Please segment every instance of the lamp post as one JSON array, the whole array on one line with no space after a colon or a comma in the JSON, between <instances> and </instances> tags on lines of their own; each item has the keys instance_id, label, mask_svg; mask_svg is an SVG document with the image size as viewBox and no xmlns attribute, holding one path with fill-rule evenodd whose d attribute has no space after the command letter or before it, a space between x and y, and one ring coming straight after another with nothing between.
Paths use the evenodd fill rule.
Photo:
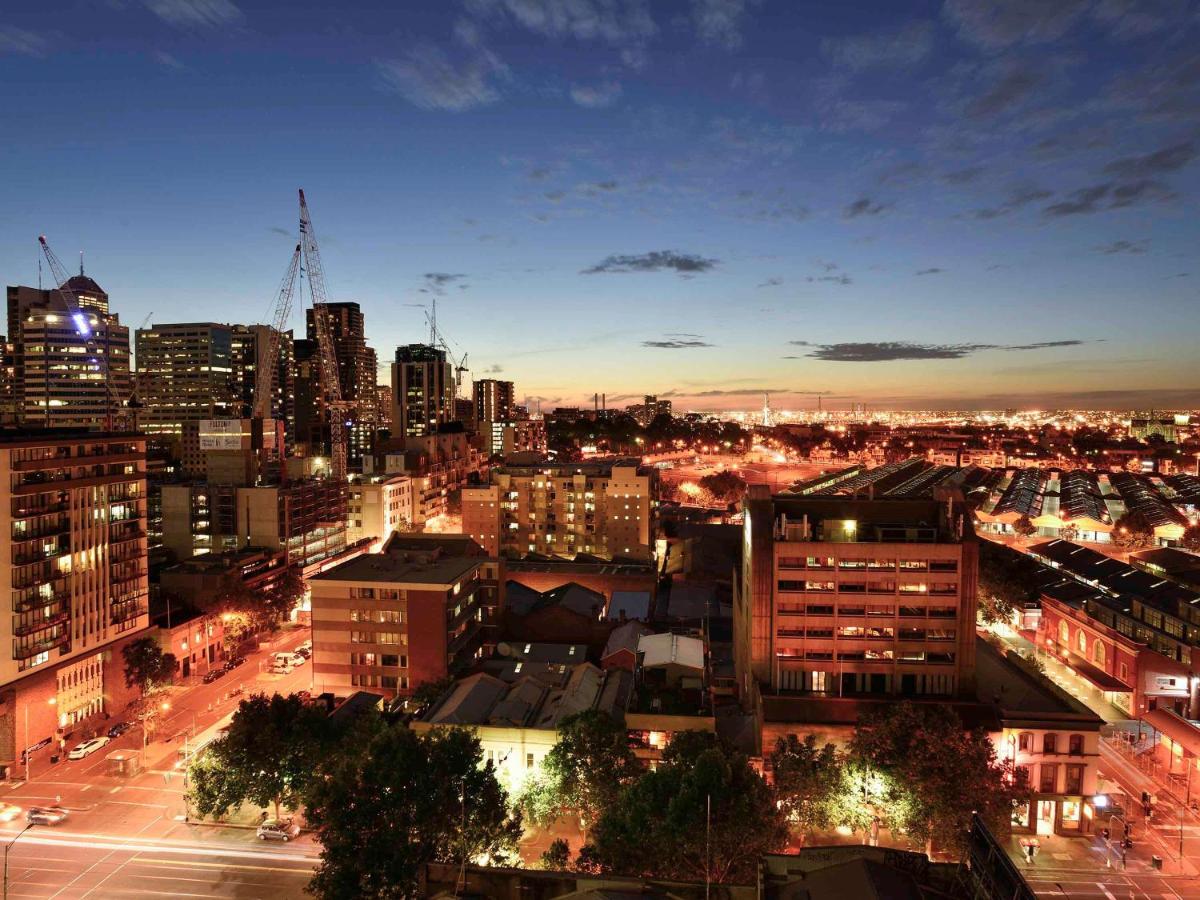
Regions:
<instances>
[{"instance_id":1,"label":"lamp post","mask_svg":"<svg viewBox=\"0 0 1200 900\"><path fill-rule=\"evenodd\" d=\"M31 821L10 841L5 844L3 866L3 899L7 900L8 896L8 864L9 852L11 848L24 833L34 826Z\"/></svg>"}]
</instances>

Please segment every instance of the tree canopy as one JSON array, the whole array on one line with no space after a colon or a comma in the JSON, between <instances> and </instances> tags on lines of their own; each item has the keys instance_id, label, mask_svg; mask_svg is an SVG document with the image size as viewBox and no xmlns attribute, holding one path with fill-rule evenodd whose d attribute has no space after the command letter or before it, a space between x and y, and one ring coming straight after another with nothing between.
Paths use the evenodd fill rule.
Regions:
<instances>
[{"instance_id":1,"label":"tree canopy","mask_svg":"<svg viewBox=\"0 0 1200 900\"><path fill-rule=\"evenodd\" d=\"M1111 535L1111 539L1114 545L1125 551L1133 551L1145 549L1155 544L1154 526L1144 512L1133 510L1124 514L1115 522Z\"/></svg>"},{"instance_id":2,"label":"tree canopy","mask_svg":"<svg viewBox=\"0 0 1200 900\"><path fill-rule=\"evenodd\" d=\"M157 641L149 637L144 637L130 642L122 648L122 654L125 664L125 680L128 687L138 687L143 696L155 686L165 683L171 680L177 667L177 661L175 655L164 651Z\"/></svg>"},{"instance_id":3,"label":"tree canopy","mask_svg":"<svg viewBox=\"0 0 1200 900\"><path fill-rule=\"evenodd\" d=\"M201 816L223 817L243 803L250 802L262 807L272 806L278 819L282 805L296 810L303 801L318 764L332 740L328 717L323 708L304 703L298 695L255 695L241 701L226 733L195 758L190 768L190 803Z\"/></svg>"},{"instance_id":4,"label":"tree canopy","mask_svg":"<svg viewBox=\"0 0 1200 900\"><path fill-rule=\"evenodd\" d=\"M801 836L815 830L827 829L835 823L836 812L835 805L844 787L843 769L835 746L829 742L820 746L815 735L809 734L802 740L790 734L785 738L779 738L770 756L774 787L779 805L792 829Z\"/></svg>"},{"instance_id":5,"label":"tree canopy","mask_svg":"<svg viewBox=\"0 0 1200 900\"><path fill-rule=\"evenodd\" d=\"M979 570L977 588L979 619L986 624L1010 619L1014 610L1019 609L1028 601L1035 600L1038 595L1038 576L1040 569L1037 563L1026 555L1005 546L988 541L979 541Z\"/></svg>"},{"instance_id":6,"label":"tree canopy","mask_svg":"<svg viewBox=\"0 0 1200 900\"><path fill-rule=\"evenodd\" d=\"M1200 523L1193 525L1189 525L1184 531L1180 543L1184 549L1195 552L1200 550Z\"/></svg>"},{"instance_id":7,"label":"tree canopy","mask_svg":"<svg viewBox=\"0 0 1200 900\"><path fill-rule=\"evenodd\" d=\"M421 736L400 725L383 727L357 751L330 756L312 789L307 808L308 820L317 827L322 848L320 865L310 885L310 891L321 900L378 900L417 897L419 871L426 861L451 862L483 856L499 865L510 861L522 832L520 815L509 810L507 794L497 781L492 763L484 763L478 737L463 729L438 729Z\"/></svg>"},{"instance_id":8,"label":"tree canopy","mask_svg":"<svg viewBox=\"0 0 1200 900\"><path fill-rule=\"evenodd\" d=\"M698 482L699 486L710 493L717 502L728 503L735 503L741 500L746 491L746 481L735 472L728 469L702 476Z\"/></svg>"},{"instance_id":9,"label":"tree canopy","mask_svg":"<svg viewBox=\"0 0 1200 900\"><path fill-rule=\"evenodd\" d=\"M615 800L624 785L637 774L637 761L629 745L626 727L602 711L589 709L564 719L559 725L557 742L543 761L544 780L541 785L549 792L549 807L568 808L578 813L585 828L590 827Z\"/></svg>"}]
</instances>

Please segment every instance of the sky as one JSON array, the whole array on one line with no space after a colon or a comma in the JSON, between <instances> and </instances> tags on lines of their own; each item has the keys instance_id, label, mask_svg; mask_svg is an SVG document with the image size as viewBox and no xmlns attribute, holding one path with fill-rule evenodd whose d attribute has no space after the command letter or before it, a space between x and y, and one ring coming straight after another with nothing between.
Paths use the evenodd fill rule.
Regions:
<instances>
[{"instance_id":1,"label":"sky","mask_svg":"<svg viewBox=\"0 0 1200 900\"><path fill-rule=\"evenodd\" d=\"M439 328L475 377L509 378L534 409L590 403L598 391L615 407L657 393L682 410L755 409L769 391L773 408L975 408L1175 408L1200 406L1200 216L1200 3L1186 0L822 0L341 0L49 0L0 6L0 278L11 284L36 284L39 233L72 265L80 253L125 323L197 321L266 322L297 237L297 188L304 187L322 249L330 299L359 301L382 365L399 345L427 339L424 307L437 297Z\"/></svg>"}]
</instances>

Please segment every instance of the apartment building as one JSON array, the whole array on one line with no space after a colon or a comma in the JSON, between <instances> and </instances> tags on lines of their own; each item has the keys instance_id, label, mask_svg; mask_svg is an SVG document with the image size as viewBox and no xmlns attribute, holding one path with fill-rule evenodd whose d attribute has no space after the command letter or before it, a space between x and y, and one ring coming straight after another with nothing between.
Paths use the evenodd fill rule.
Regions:
<instances>
[{"instance_id":1,"label":"apartment building","mask_svg":"<svg viewBox=\"0 0 1200 900\"><path fill-rule=\"evenodd\" d=\"M184 423L231 417L240 414L232 380L232 331L230 326L216 323L193 322L161 324L137 330L135 336L139 397L143 404L138 420L147 434L181 436Z\"/></svg>"},{"instance_id":2,"label":"apartment building","mask_svg":"<svg viewBox=\"0 0 1200 900\"><path fill-rule=\"evenodd\" d=\"M81 273L65 282L63 289L73 294L79 309L77 317L70 315L59 291L20 286L7 287L8 338L12 349L11 406L23 424L48 427L87 427L103 421L132 395L129 330L109 308L109 297L93 279Z\"/></svg>"},{"instance_id":3,"label":"apartment building","mask_svg":"<svg viewBox=\"0 0 1200 900\"><path fill-rule=\"evenodd\" d=\"M351 461L357 461L373 450L378 424L377 359L375 350L366 345L365 332L365 318L357 302L332 302L321 305L337 366L342 400L354 404L348 415L351 422L348 433L348 453ZM306 312L306 336L309 341L315 343L317 339L316 310L309 308Z\"/></svg>"},{"instance_id":4,"label":"apartment building","mask_svg":"<svg viewBox=\"0 0 1200 900\"><path fill-rule=\"evenodd\" d=\"M404 531L409 528L414 516L414 482L409 477L401 475L388 476L358 476L351 478L348 487L348 521L347 540L352 543L365 539L374 541L369 552L379 552L388 538L396 531Z\"/></svg>"},{"instance_id":5,"label":"apartment building","mask_svg":"<svg viewBox=\"0 0 1200 900\"><path fill-rule=\"evenodd\" d=\"M771 496L766 486L752 486L744 503L744 547L740 584L734 588L735 657L739 691L747 697L756 681L764 693L803 693L837 697L859 695L954 696L973 690L978 551L968 509L954 498L930 500Z\"/></svg>"},{"instance_id":6,"label":"apartment building","mask_svg":"<svg viewBox=\"0 0 1200 900\"><path fill-rule=\"evenodd\" d=\"M140 435L57 429L38 431L22 429L0 432L0 589L10 595L12 615L0 619L0 738L0 765L11 765L25 748L89 718L120 711L131 697L122 674L119 646L148 628L145 442Z\"/></svg>"},{"instance_id":7,"label":"apartment building","mask_svg":"<svg viewBox=\"0 0 1200 900\"><path fill-rule=\"evenodd\" d=\"M253 415L261 366L272 365L270 359L272 326L258 324L247 325L231 325L231 349L232 385L238 406L234 417L242 418ZM266 416L284 421L289 440L294 438L296 427L295 393L296 389L293 335L291 331L278 333L271 377L271 396Z\"/></svg>"},{"instance_id":8,"label":"apartment building","mask_svg":"<svg viewBox=\"0 0 1200 900\"><path fill-rule=\"evenodd\" d=\"M484 655L488 632L501 599L503 563L486 555L477 544L458 535L393 535L381 552L362 555L310 578L314 677L318 690L343 691L361 689L392 696L407 696L422 683L458 674Z\"/></svg>"},{"instance_id":9,"label":"apartment building","mask_svg":"<svg viewBox=\"0 0 1200 900\"><path fill-rule=\"evenodd\" d=\"M547 438L544 420L523 420L491 421L480 421L478 431L482 441L484 451L489 457L498 455L505 458L516 453L546 454L547 446Z\"/></svg>"},{"instance_id":10,"label":"apartment building","mask_svg":"<svg viewBox=\"0 0 1200 900\"><path fill-rule=\"evenodd\" d=\"M493 379L480 379L475 381L473 386L474 408L474 419L477 423L507 421L513 418L514 398L515 389L513 382Z\"/></svg>"},{"instance_id":11,"label":"apartment building","mask_svg":"<svg viewBox=\"0 0 1200 900\"><path fill-rule=\"evenodd\" d=\"M580 553L609 558L651 559L653 555L655 498L658 483L655 470L641 466L637 459L528 466L504 466L491 470L491 485L462 491L463 531L492 554L518 558L531 553L573 557Z\"/></svg>"},{"instance_id":12,"label":"apartment building","mask_svg":"<svg viewBox=\"0 0 1200 900\"><path fill-rule=\"evenodd\" d=\"M391 369L392 379L391 416L393 437L414 437L436 433L441 426L455 418L455 373L445 351L428 345L412 344L397 348Z\"/></svg>"}]
</instances>

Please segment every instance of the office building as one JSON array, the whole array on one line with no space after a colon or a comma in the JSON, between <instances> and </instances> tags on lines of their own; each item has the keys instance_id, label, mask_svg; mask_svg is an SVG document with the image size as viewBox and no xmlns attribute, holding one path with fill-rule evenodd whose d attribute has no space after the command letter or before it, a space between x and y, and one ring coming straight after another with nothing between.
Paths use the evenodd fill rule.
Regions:
<instances>
[{"instance_id":1,"label":"office building","mask_svg":"<svg viewBox=\"0 0 1200 900\"><path fill-rule=\"evenodd\" d=\"M453 420L455 392L454 371L445 351L428 345L414 344L397 347L392 368L392 437L414 437L435 433L443 425Z\"/></svg>"},{"instance_id":2,"label":"office building","mask_svg":"<svg viewBox=\"0 0 1200 900\"><path fill-rule=\"evenodd\" d=\"M377 413L377 358L374 350L365 344L365 319L357 302L333 302L322 305L337 366L342 400L353 404L347 418L351 423L348 433L348 454L351 461L359 460L373 449L379 417ZM315 309L309 308L306 312L307 339L315 344L317 340Z\"/></svg>"},{"instance_id":3,"label":"office building","mask_svg":"<svg viewBox=\"0 0 1200 900\"><path fill-rule=\"evenodd\" d=\"M94 280L82 274L70 278L63 287L74 295L79 311L78 321L71 316L59 291L11 285L7 290L8 336L12 351L11 406L23 424L50 427L93 426L107 422L131 397L129 330L109 308L109 297Z\"/></svg>"},{"instance_id":4,"label":"office building","mask_svg":"<svg viewBox=\"0 0 1200 900\"><path fill-rule=\"evenodd\" d=\"M262 366L267 364L273 328L267 325L232 325L231 330L231 359L233 392L239 407L234 417L245 418L253 416L259 375ZM292 331L279 333L271 381L271 400L266 412L268 417L284 421L288 442L292 440L296 430L294 345Z\"/></svg>"},{"instance_id":5,"label":"office building","mask_svg":"<svg viewBox=\"0 0 1200 900\"><path fill-rule=\"evenodd\" d=\"M148 434L181 437L185 422L229 418L240 414L234 389L231 353L232 331L231 326L213 323L165 323L137 330L135 336L139 397L143 405L139 415L140 427Z\"/></svg>"},{"instance_id":6,"label":"office building","mask_svg":"<svg viewBox=\"0 0 1200 900\"><path fill-rule=\"evenodd\" d=\"M580 553L609 558L651 559L653 554L654 525L653 520L657 479L655 470L642 467L635 459L600 462L505 466L492 469L490 486L463 488L463 531L492 554L518 558L530 553L573 557Z\"/></svg>"},{"instance_id":7,"label":"office building","mask_svg":"<svg viewBox=\"0 0 1200 900\"><path fill-rule=\"evenodd\" d=\"M23 748L109 714L119 714L132 696L123 679L120 646L148 628L145 442L139 435L69 429L25 430L0 432L0 506L4 539L0 544L0 588L12 601L11 614L0 620L0 765L12 766Z\"/></svg>"},{"instance_id":8,"label":"office building","mask_svg":"<svg viewBox=\"0 0 1200 900\"><path fill-rule=\"evenodd\" d=\"M744 501L744 549L740 583L734 593L735 659L739 691L746 697L754 680L765 693L802 693L841 697L857 695L954 696L973 690L978 550L968 508L953 496L924 500L771 496L766 486L754 485Z\"/></svg>"},{"instance_id":9,"label":"office building","mask_svg":"<svg viewBox=\"0 0 1200 900\"><path fill-rule=\"evenodd\" d=\"M362 555L310 578L314 677L316 688L340 693L357 688L390 696L407 696L420 684L460 673L484 654L486 631L501 600L502 563L487 556L479 546L459 535L394 535L380 553Z\"/></svg>"},{"instance_id":10,"label":"office building","mask_svg":"<svg viewBox=\"0 0 1200 900\"><path fill-rule=\"evenodd\" d=\"M514 382L494 379L481 379L475 381L473 386L474 404L475 422L503 422L513 419L514 395Z\"/></svg>"}]
</instances>

